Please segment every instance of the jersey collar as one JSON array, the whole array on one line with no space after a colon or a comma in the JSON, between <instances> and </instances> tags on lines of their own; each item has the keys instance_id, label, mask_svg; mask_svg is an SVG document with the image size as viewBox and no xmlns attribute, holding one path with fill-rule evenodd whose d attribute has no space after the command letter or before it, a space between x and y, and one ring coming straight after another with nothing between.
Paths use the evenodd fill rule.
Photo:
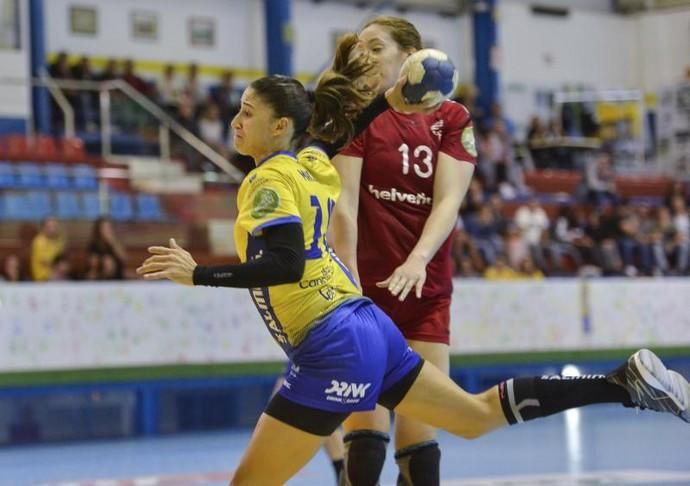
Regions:
<instances>
[{"instance_id":1,"label":"jersey collar","mask_svg":"<svg viewBox=\"0 0 690 486\"><path fill-rule=\"evenodd\" d=\"M286 155L292 157L292 158L296 158L296 156L294 152L286 150L282 150L284 151L277 151L271 154L270 154L257 163L256 166L258 167L269 160L280 155Z\"/></svg>"}]
</instances>

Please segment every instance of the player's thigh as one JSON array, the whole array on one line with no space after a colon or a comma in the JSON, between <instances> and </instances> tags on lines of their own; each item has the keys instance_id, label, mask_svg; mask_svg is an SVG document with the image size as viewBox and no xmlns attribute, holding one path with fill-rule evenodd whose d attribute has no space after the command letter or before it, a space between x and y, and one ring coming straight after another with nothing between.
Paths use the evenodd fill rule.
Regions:
<instances>
[{"instance_id":1,"label":"player's thigh","mask_svg":"<svg viewBox=\"0 0 690 486\"><path fill-rule=\"evenodd\" d=\"M377 404L375 410L363 412L352 413L343 423L343 428L346 434L347 433L357 430L373 430L385 433L388 433L390 429L390 414L389 410Z\"/></svg>"},{"instance_id":2,"label":"player's thigh","mask_svg":"<svg viewBox=\"0 0 690 486\"><path fill-rule=\"evenodd\" d=\"M338 428L328 437L326 439L323 445L330 459L333 461L342 459L344 457L345 451L343 440L343 434L342 429Z\"/></svg>"},{"instance_id":3,"label":"player's thigh","mask_svg":"<svg viewBox=\"0 0 690 486\"><path fill-rule=\"evenodd\" d=\"M460 436L467 438L475 438L506 424L506 420L502 411L496 387L476 396L465 391L456 384L444 373L429 363L424 363L422 369L414 383L403 399L395 409L395 414L423 422L431 426L443 429Z\"/></svg>"},{"instance_id":4,"label":"player's thigh","mask_svg":"<svg viewBox=\"0 0 690 486\"><path fill-rule=\"evenodd\" d=\"M282 485L301 469L317 452L324 441L324 437L311 434L298 429L268 415L262 414L254 431L248 447L243 456L230 482L231 486Z\"/></svg>"},{"instance_id":5,"label":"player's thigh","mask_svg":"<svg viewBox=\"0 0 690 486\"><path fill-rule=\"evenodd\" d=\"M396 449L400 449L423 442L435 439L436 435L436 428L425 423L405 416L400 415L396 417L395 428L395 445ZM415 340L408 340L408 344L421 356L428 362L432 364L447 375L449 372L449 346L442 343L427 342Z\"/></svg>"}]
</instances>

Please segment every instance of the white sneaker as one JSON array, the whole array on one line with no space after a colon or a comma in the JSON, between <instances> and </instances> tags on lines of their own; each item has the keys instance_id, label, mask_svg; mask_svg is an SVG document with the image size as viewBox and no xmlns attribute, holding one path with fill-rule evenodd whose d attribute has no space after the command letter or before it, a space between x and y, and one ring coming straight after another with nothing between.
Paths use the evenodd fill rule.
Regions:
<instances>
[{"instance_id":1,"label":"white sneaker","mask_svg":"<svg viewBox=\"0 0 690 486\"><path fill-rule=\"evenodd\" d=\"M626 364L607 376L608 381L624 387L629 393L634 404L639 408L671 413L677 416L686 422L690 423L690 384L683 376L672 370L668 370L661 360L650 350L642 349L633 354L628 360Z\"/></svg>"}]
</instances>

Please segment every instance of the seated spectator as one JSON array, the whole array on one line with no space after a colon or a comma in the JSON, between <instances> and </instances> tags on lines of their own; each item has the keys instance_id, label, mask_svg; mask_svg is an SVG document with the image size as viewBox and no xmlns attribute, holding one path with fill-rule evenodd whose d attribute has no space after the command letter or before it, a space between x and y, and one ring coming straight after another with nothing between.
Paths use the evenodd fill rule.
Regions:
<instances>
[{"instance_id":1,"label":"seated spectator","mask_svg":"<svg viewBox=\"0 0 690 486\"><path fill-rule=\"evenodd\" d=\"M210 146L227 158L228 152L228 148L224 134L225 128L220 116L220 110L217 104L210 102L206 104L198 121L198 127L200 138Z\"/></svg>"},{"instance_id":2,"label":"seated spectator","mask_svg":"<svg viewBox=\"0 0 690 486\"><path fill-rule=\"evenodd\" d=\"M97 77L97 81L109 81L114 80L119 78L119 71L118 62L115 58L110 58L107 62L104 68Z\"/></svg>"},{"instance_id":3,"label":"seated spectator","mask_svg":"<svg viewBox=\"0 0 690 486\"><path fill-rule=\"evenodd\" d=\"M185 161L187 171L200 171L202 162L200 154L187 143L174 133L171 138L171 150L173 157L178 157ZM185 94L183 94L180 99L177 119L178 123L194 135L199 136L199 127L195 115L195 110L192 98Z\"/></svg>"},{"instance_id":4,"label":"seated spectator","mask_svg":"<svg viewBox=\"0 0 690 486\"><path fill-rule=\"evenodd\" d=\"M488 280L515 280L520 278L519 273L514 270L508 263L506 256L503 254L498 254L494 263L494 264L487 268L483 276Z\"/></svg>"},{"instance_id":5,"label":"seated spectator","mask_svg":"<svg viewBox=\"0 0 690 486\"><path fill-rule=\"evenodd\" d=\"M25 280L25 277L21 267L21 261L18 255L14 254L9 254L4 258L0 275L0 281L11 282L19 282Z\"/></svg>"},{"instance_id":6,"label":"seated spectator","mask_svg":"<svg viewBox=\"0 0 690 486\"><path fill-rule=\"evenodd\" d=\"M83 130L91 131L95 131L97 127L98 115L98 93L93 91L83 90L76 92L75 100L76 102L75 111L77 127ZM92 72L89 58L83 55L78 62L71 69L73 79L84 81L92 81L96 80L96 75Z\"/></svg>"},{"instance_id":7,"label":"seated spectator","mask_svg":"<svg viewBox=\"0 0 690 486\"><path fill-rule=\"evenodd\" d=\"M531 255L539 268L545 269L545 262L542 243L545 238L545 234L548 229L550 224L548 216L536 198L532 196L527 205L520 206L515 214L515 223L520 232L523 239L529 249Z\"/></svg>"},{"instance_id":8,"label":"seated spectator","mask_svg":"<svg viewBox=\"0 0 690 486\"><path fill-rule=\"evenodd\" d=\"M59 221L54 217L48 217L43 221L40 231L34 238L31 244L31 271L33 280L38 282L48 280L51 276L54 260L63 253L65 246L65 238L62 236Z\"/></svg>"},{"instance_id":9,"label":"seated spectator","mask_svg":"<svg viewBox=\"0 0 690 486\"><path fill-rule=\"evenodd\" d=\"M53 261L51 268L51 272L48 280L55 281L62 281L71 280L72 269L70 260L63 253L57 255Z\"/></svg>"},{"instance_id":10,"label":"seated spectator","mask_svg":"<svg viewBox=\"0 0 690 486\"><path fill-rule=\"evenodd\" d=\"M176 114L183 88L176 76L174 64L167 64L164 69L162 78L159 81L157 85L157 92L160 103L169 113Z\"/></svg>"},{"instance_id":11,"label":"seated spectator","mask_svg":"<svg viewBox=\"0 0 690 486\"><path fill-rule=\"evenodd\" d=\"M453 237L452 254L456 270L460 275L467 276L479 276L484 267L484 263L479 250L475 243L463 226L462 219L459 217Z\"/></svg>"},{"instance_id":12,"label":"seated spectator","mask_svg":"<svg viewBox=\"0 0 690 486\"><path fill-rule=\"evenodd\" d=\"M655 269L662 275L683 275L687 269L690 255L690 246L682 234L678 233L674 224L671 212L667 207L659 207L657 213L656 226L652 234L652 246Z\"/></svg>"},{"instance_id":13,"label":"seated spectator","mask_svg":"<svg viewBox=\"0 0 690 486\"><path fill-rule=\"evenodd\" d=\"M527 255L520 264L518 268L518 278L536 280L542 280L544 276L543 272L539 269L536 266L533 259L528 255Z\"/></svg>"},{"instance_id":14,"label":"seated spectator","mask_svg":"<svg viewBox=\"0 0 690 486\"><path fill-rule=\"evenodd\" d=\"M482 182L477 178L473 178L470 183L466 197L465 197L460 211L463 217L468 218L472 216L478 212L480 207L484 206L485 200L485 196Z\"/></svg>"},{"instance_id":15,"label":"seated spectator","mask_svg":"<svg viewBox=\"0 0 690 486\"><path fill-rule=\"evenodd\" d=\"M144 94L148 94L149 90L149 86L147 82L142 78L135 73L135 68L134 63L132 59L126 59L124 62L122 79L131 86L139 92Z\"/></svg>"},{"instance_id":16,"label":"seated spectator","mask_svg":"<svg viewBox=\"0 0 690 486\"><path fill-rule=\"evenodd\" d=\"M235 90L234 81L234 73L230 70L226 70L221 77L220 84L211 90L211 96L213 100L219 107L221 114L221 118L225 125L229 125L230 121L239 110L240 102L240 98L239 93Z\"/></svg>"},{"instance_id":17,"label":"seated spectator","mask_svg":"<svg viewBox=\"0 0 690 486\"><path fill-rule=\"evenodd\" d=\"M507 226L504 245L505 247L505 253L507 257L509 265L514 268L517 268L524 259L529 256L529 247L523 239L520 230L512 223Z\"/></svg>"},{"instance_id":18,"label":"seated spectator","mask_svg":"<svg viewBox=\"0 0 690 486\"><path fill-rule=\"evenodd\" d=\"M491 265L495 262L497 255L503 251L502 239L500 235L498 225L494 218L494 215L490 206L485 205L480 208L479 213L468 222L468 232L472 237L476 243L486 265Z\"/></svg>"},{"instance_id":19,"label":"seated spectator","mask_svg":"<svg viewBox=\"0 0 690 486\"><path fill-rule=\"evenodd\" d=\"M688 260L688 253L690 245L690 216L685 202L682 196L676 194L671 201L671 209L673 225L675 232L674 242L679 254L676 264L676 269L679 274L685 274L688 270L689 263Z\"/></svg>"},{"instance_id":20,"label":"seated spectator","mask_svg":"<svg viewBox=\"0 0 690 486\"><path fill-rule=\"evenodd\" d=\"M111 221L102 217L95 221L92 230L91 238L88 246L89 262L89 266L87 274L87 278L92 280L103 279L124 279L124 268L127 256L126 250L120 241L116 238Z\"/></svg>"},{"instance_id":21,"label":"seated spectator","mask_svg":"<svg viewBox=\"0 0 690 486\"><path fill-rule=\"evenodd\" d=\"M569 257L577 268L581 265L583 260L581 250L590 246L586 240L582 226L572 206L564 204L559 207L558 215L553 225L552 232L552 237L549 245L549 249L554 261L561 271L566 271L564 258Z\"/></svg>"},{"instance_id":22,"label":"seated spectator","mask_svg":"<svg viewBox=\"0 0 690 486\"><path fill-rule=\"evenodd\" d=\"M72 78L70 69L68 63L68 56L66 52L62 51L63 52L59 52L54 62L50 64L48 70L51 77L57 79L68 79Z\"/></svg>"},{"instance_id":23,"label":"seated spectator","mask_svg":"<svg viewBox=\"0 0 690 486\"><path fill-rule=\"evenodd\" d=\"M606 208L607 214L602 216L596 211L592 211L589 215L587 224L585 226L585 235L591 240L593 245L592 249L595 265L601 271L604 276L610 276L621 275L623 272L623 265L616 241L618 237L618 221L612 208Z\"/></svg>"},{"instance_id":24,"label":"seated spectator","mask_svg":"<svg viewBox=\"0 0 690 486\"><path fill-rule=\"evenodd\" d=\"M598 152L594 158L589 160L586 167L585 176L585 181L588 202L598 207L606 203L616 204L618 200L615 183L615 172L612 163L612 158L610 152L603 150Z\"/></svg>"},{"instance_id":25,"label":"seated spectator","mask_svg":"<svg viewBox=\"0 0 690 486\"><path fill-rule=\"evenodd\" d=\"M206 94L199 79L199 74L198 65L195 63L190 63L188 67L188 76L183 89L185 94L190 98L196 114L196 110L199 108L206 98Z\"/></svg>"},{"instance_id":26,"label":"seated spectator","mask_svg":"<svg viewBox=\"0 0 690 486\"><path fill-rule=\"evenodd\" d=\"M673 182L671 187L665 196L664 201L664 205L670 208L672 207L672 201L675 196L680 196L685 202L686 206L690 204L690 192L686 183L682 181L677 180Z\"/></svg>"}]
</instances>

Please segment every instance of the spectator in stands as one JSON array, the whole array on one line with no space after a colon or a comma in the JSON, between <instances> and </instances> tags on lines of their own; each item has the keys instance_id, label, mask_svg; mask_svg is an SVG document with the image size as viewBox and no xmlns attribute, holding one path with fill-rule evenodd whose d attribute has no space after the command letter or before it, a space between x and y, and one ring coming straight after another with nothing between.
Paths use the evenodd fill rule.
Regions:
<instances>
[{"instance_id":1,"label":"spectator in stands","mask_svg":"<svg viewBox=\"0 0 690 486\"><path fill-rule=\"evenodd\" d=\"M520 206L515 214L515 223L521 234L523 240L526 244L532 257L539 268L544 269L546 265L544 257L543 247L542 243L545 238L545 233L548 229L550 224L548 216L546 212L541 206L537 198L531 197L527 205Z\"/></svg>"},{"instance_id":2,"label":"spectator in stands","mask_svg":"<svg viewBox=\"0 0 690 486\"><path fill-rule=\"evenodd\" d=\"M225 123L229 123L231 119L238 111L240 103L240 98L239 93L235 90L234 79L234 73L230 70L225 70L221 77L220 84L213 89L211 95L212 99L220 107L222 119Z\"/></svg>"},{"instance_id":3,"label":"spectator in stands","mask_svg":"<svg viewBox=\"0 0 690 486\"><path fill-rule=\"evenodd\" d=\"M675 196L679 196L685 201L686 207L690 202L690 191L688 190L688 186L685 182L680 180L675 180L672 184L669 190L665 196L664 201L665 206L672 208L672 202Z\"/></svg>"},{"instance_id":4,"label":"spectator in stands","mask_svg":"<svg viewBox=\"0 0 690 486\"><path fill-rule=\"evenodd\" d=\"M173 133L171 149L173 157L178 157L185 161L186 166L188 171L199 171L201 168L201 160L198 153L191 146L174 134ZM185 93L183 93L180 99L177 120L180 125L195 135L199 137L199 127L195 115L195 110L192 98Z\"/></svg>"},{"instance_id":5,"label":"spectator in stands","mask_svg":"<svg viewBox=\"0 0 690 486\"><path fill-rule=\"evenodd\" d=\"M547 136L546 128L541 119L537 116L533 116L529 125L526 142L532 161L533 166L538 169L547 168L550 164L550 155L549 151L543 149Z\"/></svg>"},{"instance_id":6,"label":"spectator in stands","mask_svg":"<svg viewBox=\"0 0 690 486\"><path fill-rule=\"evenodd\" d=\"M204 107L201 115L198 121L198 129L200 138L226 158L228 157L228 148L224 133L225 133L225 127L221 119L220 107L215 103L210 100Z\"/></svg>"},{"instance_id":7,"label":"spectator in stands","mask_svg":"<svg viewBox=\"0 0 690 486\"><path fill-rule=\"evenodd\" d=\"M536 266L531 256L527 255L520 263L518 267L518 278L536 280L542 280L544 277L544 273L538 268Z\"/></svg>"},{"instance_id":8,"label":"spectator in stands","mask_svg":"<svg viewBox=\"0 0 690 486\"><path fill-rule=\"evenodd\" d=\"M124 279L124 270L127 254L123 244L119 241L115 235L111 221L107 218L101 217L95 221L92 229L91 238L88 246L89 262L89 266L87 275L89 279Z\"/></svg>"},{"instance_id":9,"label":"spectator in stands","mask_svg":"<svg viewBox=\"0 0 690 486\"><path fill-rule=\"evenodd\" d=\"M493 265L498 254L503 252L503 246L497 222L494 218L492 208L488 205L483 205L480 209L476 216L468 220L468 232L477 244L484 261L487 266Z\"/></svg>"},{"instance_id":10,"label":"spectator in stands","mask_svg":"<svg viewBox=\"0 0 690 486\"><path fill-rule=\"evenodd\" d=\"M0 274L0 281L11 282L19 282L25 280L21 265L21 261L18 255L14 254L9 254L4 258L2 266L2 271Z\"/></svg>"},{"instance_id":11,"label":"spectator in stands","mask_svg":"<svg viewBox=\"0 0 690 486\"><path fill-rule=\"evenodd\" d=\"M484 277L488 280L514 280L520 278L520 275L508 264L508 260L504 254L498 254L494 263L494 264L487 268L484 273Z\"/></svg>"},{"instance_id":12,"label":"spectator in stands","mask_svg":"<svg viewBox=\"0 0 690 486\"><path fill-rule=\"evenodd\" d=\"M71 275L72 269L70 260L65 255L61 253L55 257L52 263L49 278L49 280L54 281L65 281L71 279Z\"/></svg>"},{"instance_id":13,"label":"spectator in stands","mask_svg":"<svg viewBox=\"0 0 690 486\"><path fill-rule=\"evenodd\" d=\"M494 102L490 108L490 114L486 122L487 128L497 130L499 122L503 126L506 133L511 139L515 139L515 124L507 117L506 117L503 111L503 106L498 102Z\"/></svg>"},{"instance_id":14,"label":"spectator in stands","mask_svg":"<svg viewBox=\"0 0 690 486\"><path fill-rule=\"evenodd\" d=\"M495 221L499 235L503 237L506 235L509 224L508 219L504 215L504 207L503 200L499 194L493 194L489 197L488 204L491 209L494 221Z\"/></svg>"},{"instance_id":15,"label":"spectator in stands","mask_svg":"<svg viewBox=\"0 0 690 486\"><path fill-rule=\"evenodd\" d=\"M471 180L466 197L463 202L463 206L461 208L461 213L465 218L469 218L476 214L485 203L485 195L483 185L480 178L476 177Z\"/></svg>"},{"instance_id":16,"label":"spectator in stands","mask_svg":"<svg viewBox=\"0 0 690 486\"><path fill-rule=\"evenodd\" d=\"M514 223L510 223L507 228L504 243L505 252L509 265L514 268L518 268L520 264L529 254L529 247L523 239L520 231Z\"/></svg>"},{"instance_id":17,"label":"spectator in stands","mask_svg":"<svg viewBox=\"0 0 690 486\"><path fill-rule=\"evenodd\" d=\"M31 272L34 281L45 281L49 279L51 275L54 260L64 251L65 245L65 239L62 235L59 222L56 218L51 216L45 219L42 224L39 232L34 238L31 244Z\"/></svg>"},{"instance_id":18,"label":"spectator in stands","mask_svg":"<svg viewBox=\"0 0 690 486\"><path fill-rule=\"evenodd\" d=\"M115 58L110 58L107 62L104 68L97 77L97 81L109 81L114 80L119 78L119 71L118 62Z\"/></svg>"},{"instance_id":19,"label":"spectator in stands","mask_svg":"<svg viewBox=\"0 0 690 486\"><path fill-rule=\"evenodd\" d=\"M670 209L666 207L661 207L657 209L656 227L653 236L653 253L656 266L662 274L669 274L682 275L688 267L690 252L690 247L683 235L677 232Z\"/></svg>"},{"instance_id":20,"label":"spectator in stands","mask_svg":"<svg viewBox=\"0 0 690 486\"><path fill-rule=\"evenodd\" d=\"M51 77L57 79L67 79L71 78L71 72L68 63L68 56L66 52L62 51L57 54L57 55L53 63L50 64L48 70Z\"/></svg>"},{"instance_id":21,"label":"spectator in stands","mask_svg":"<svg viewBox=\"0 0 690 486\"><path fill-rule=\"evenodd\" d=\"M203 103L206 98L206 94L199 79L199 71L197 63L190 63L188 67L188 74L186 82L184 86L184 93L191 98L195 111Z\"/></svg>"},{"instance_id":22,"label":"spectator in stands","mask_svg":"<svg viewBox=\"0 0 690 486\"><path fill-rule=\"evenodd\" d=\"M679 257L677 263L677 271L681 274L685 274L688 269L688 249L690 246L690 216L685 202L682 196L676 194L671 201L671 208L673 221L673 225L675 230L675 243L679 253Z\"/></svg>"},{"instance_id":23,"label":"spectator in stands","mask_svg":"<svg viewBox=\"0 0 690 486\"><path fill-rule=\"evenodd\" d=\"M76 92L75 100L76 104L75 107L76 123L78 128L89 131L95 131L97 127L98 113L98 93L86 90L81 90ZM96 77L91 68L90 61L87 56L82 56L78 62L71 68L72 77L76 80L85 81L94 81Z\"/></svg>"},{"instance_id":24,"label":"spectator in stands","mask_svg":"<svg viewBox=\"0 0 690 486\"><path fill-rule=\"evenodd\" d=\"M585 234L593 243L592 249L595 263L605 276L610 276L621 275L623 271L623 265L616 241L618 237L618 220L615 215L615 211L611 207L607 207L603 216L597 211L592 211L589 215L587 224L585 227Z\"/></svg>"},{"instance_id":25,"label":"spectator in stands","mask_svg":"<svg viewBox=\"0 0 690 486\"><path fill-rule=\"evenodd\" d=\"M180 102L180 98L182 91L182 87L176 76L175 68L174 64L168 64L164 67L163 76L159 81L157 87L157 92L160 104L171 114L176 114Z\"/></svg>"},{"instance_id":26,"label":"spectator in stands","mask_svg":"<svg viewBox=\"0 0 690 486\"><path fill-rule=\"evenodd\" d=\"M599 207L606 203L616 204L618 200L615 183L615 172L612 163L612 158L611 153L607 150L602 150L597 152L596 156L588 161L585 173L585 182L587 193L587 201L592 204Z\"/></svg>"},{"instance_id":27,"label":"spectator in stands","mask_svg":"<svg viewBox=\"0 0 690 486\"><path fill-rule=\"evenodd\" d=\"M453 260L455 265L456 273L465 277L476 277L481 275L480 273L484 268L484 264L480 252L475 243L463 227L461 218L456 226L456 230L453 236L453 245L452 252Z\"/></svg>"},{"instance_id":28,"label":"spectator in stands","mask_svg":"<svg viewBox=\"0 0 690 486\"><path fill-rule=\"evenodd\" d=\"M133 59L125 59L123 66L123 72L122 79L132 87L141 93L145 94L149 94L149 86L147 82L142 78L135 73L135 67Z\"/></svg>"},{"instance_id":29,"label":"spectator in stands","mask_svg":"<svg viewBox=\"0 0 690 486\"><path fill-rule=\"evenodd\" d=\"M567 264L564 257L570 258L575 267L580 267L583 261L581 250L589 246L585 239L584 231L575 211L571 205L564 204L559 207L558 214L552 228L552 236L549 246L549 250L555 263L561 271L567 271Z\"/></svg>"}]
</instances>

